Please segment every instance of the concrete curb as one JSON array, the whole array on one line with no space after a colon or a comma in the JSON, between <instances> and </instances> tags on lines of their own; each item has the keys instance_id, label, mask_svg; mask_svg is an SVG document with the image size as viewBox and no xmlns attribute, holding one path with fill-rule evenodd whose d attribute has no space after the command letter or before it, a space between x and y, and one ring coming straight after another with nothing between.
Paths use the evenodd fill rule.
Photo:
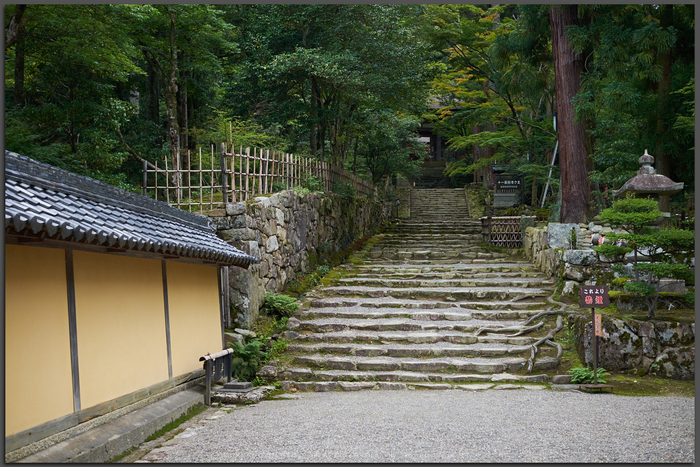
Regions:
<instances>
[{"instance_id":1,"label":"concrete curb","mask_svg":"<svg viewBox=\"0 0 700 467\"><path fill-rule=\"evenodd\" d=\"M203 388L198 386L177 393L104 424L56 444L46 449L21 459L16 462L29 463L62 463L66 462L89 463L102 463L107 462L127 450L137 446L146 440L146 438L179 417L196 404L203 403Z\"/></svg>"}]
</instances>

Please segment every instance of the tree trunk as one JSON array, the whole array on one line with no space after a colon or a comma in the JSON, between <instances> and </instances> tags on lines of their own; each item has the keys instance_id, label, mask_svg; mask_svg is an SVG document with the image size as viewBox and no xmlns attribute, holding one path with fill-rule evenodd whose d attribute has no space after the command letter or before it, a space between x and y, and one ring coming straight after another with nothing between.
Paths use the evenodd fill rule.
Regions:
<instances>
[{"instance_id":1,"label":"tree trunk","mask_svg":"<svg viewBox=\"0 0 700 467\"><path fill-rule=\"evenodd\" d=\"M318 120L319 116L319 104L321 99L319 94L320 92L318 88L317 82L315 77L311 77L311 93L310 102L311 106L310 113L311 120L310 137L310 149L312 158L317 158L318 138L318 128L319 124Z\"/></svg>"},{"instance_id":2,"label":"tree trunk","mask_svg":"<svg viewBox=\"0 0 700 467\"><path fill-rule=\"evenodd\" d=\"M671 74L672 64L671 49L658 52L658 64L662 71L662 77L658 85L657 112L656 130L657 134L657 138L655 155L656 169L657 173L670 177L671 173L671 161L670 155L664 146L664 141L668 129L664 119L666 113L668 108L668 98L671 86ZM667 29L673 25L673 5L669 4L659 5L660 11L660 25L662 29ZM660 196L659 209L664 212L670 212L670 196Z\"/></svg>"},{"instance_id":3,"label":"tree trunk","mask_svg":"<svg viewBox=\"0 0 700 467\"><path fill-rule=\"evenodd\" d=\"M24 102L24 87L25 65L25 33L26 17L19 22L16 33L15 64L14 77L15 81L14 86L14 102L16 106L21 107ZM18 9L23 5L18 5Z\"/></svg>"},{"instance_id":4,"label":"tree trunk","mask_svg":"<svg viewBox=\"0 0 700 467\"><path fill-rule=\"evenodd\" d=\"M170 20L170 42L169 65L170 65L169 76L165 77L166 82L163 90L166 104L166 113L168 124L168 131L170 143L170 154L172 166L174 172L171 177L172 183L177 192L176 196L180 199L181 193L180 150L180 129L178 121L178 114L177 110L178 106L177 98L178 86L178 75L177 52L175 45L175 14L168 9Z\"/></svg>"},{"instance_id":5,"label":"tree trunk","mask_svg":"<svg viewBox=\"0 0 700 467\"><path fill-rule=\"evenodd\" d=\"M590 202L591 196L588 175L588 157L586 151L586 132L584 123L574 123L575 113L571 101L579 91L581 74L584 65L582 55L574 53L570 46L565 31L566 26L577 25L577 4L561 7L553 6L550 11L550 18L555 75L556 101L560 159L561 186L562 200L560 221L564 223L577 223L586 221L590 216Z\"/></svg>"},{"instance_id":6,"label":"tree trunk","mask_svg":"<svg viewBox=\"0 0 700 467\"><path fill-rule=\"evenodd\" d=\"M6 39L5 48L7 52L19 39L20 30L23 29L26 23L26 18L23 18L27 6L25 3L16 5L14 13L9 24L6 28Z\"/></svg>"}]
</instances>

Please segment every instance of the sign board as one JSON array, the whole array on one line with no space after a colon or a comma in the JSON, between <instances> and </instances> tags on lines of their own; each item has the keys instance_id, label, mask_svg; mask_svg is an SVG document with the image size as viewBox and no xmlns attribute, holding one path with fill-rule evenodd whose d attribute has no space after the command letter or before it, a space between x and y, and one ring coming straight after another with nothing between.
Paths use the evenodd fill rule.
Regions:
<instances>
[{"instance_id":1,"label":"sign board","mask_svg":"<svg viewBox=\"0 0 700 467\"><path fill-rule=\"evenodd\" d=\"M598 313L595 313L594 318L594 324L595 336L604 336L602 328L602 315Z\"/></svg>"},{"instance_id":2,"label":"sign board","mask_svg":"<svg viewBox=\"0 0 700 467\"><path fill-rule=\"evenodd\" d=\"M580 286L580 299L579 306L586 308L603 308L609 306L609 286Z\"/></svg>"},{"instance_id":3,"label":"sign board","mask_svg":"<svg viewBox=\"0 0 700 467\"><path fill-rule=\"evenodd\" d=\"M496 177L496 183L494 193L494 207L508 207L520 204L524 187L522 177L511 174L498 174Z\"/></svg>"}]
</instances>

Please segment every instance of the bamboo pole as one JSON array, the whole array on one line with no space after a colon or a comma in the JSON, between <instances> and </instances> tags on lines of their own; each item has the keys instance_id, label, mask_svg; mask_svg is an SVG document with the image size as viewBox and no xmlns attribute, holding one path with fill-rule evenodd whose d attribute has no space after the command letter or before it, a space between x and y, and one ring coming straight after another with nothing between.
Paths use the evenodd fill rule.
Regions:
<instances>
[{"instance_id":1,"label":"bamboo pole","mask_svg":"<svg viewBox=\"0 0 700 467\"><path fill-rule=\"evenodd\" d=\"M264 193L266 194L268 193L268 189L269 167L270 150L268 149L266 151L265 164L265 168L264 189ZM270 182L270 186L271 188L271 184Z\"/></svg>"},{"instance_id":2,"label":"bamboo pole","mask_svg":"<svg viewBox=\"0 0 700 467\"><path fill-rule=\"evenodd\" d=\"M250 158L250 147L246 148L246 162L245 183L245 200L246 200L250 199L249 194L249 188Z\"/></svg>"},{"instance_id":3,"label":"bamboo pole","mask_svg":"<svg viewBox=\"0 0 700 467\"><path fill-rule=\"evenodd\" d=\"M231 154L231 183L232 199L232 203L236 203L237 201L236 191L235 178L235 149L232 145Z\"/></svg>"}]
</instances>

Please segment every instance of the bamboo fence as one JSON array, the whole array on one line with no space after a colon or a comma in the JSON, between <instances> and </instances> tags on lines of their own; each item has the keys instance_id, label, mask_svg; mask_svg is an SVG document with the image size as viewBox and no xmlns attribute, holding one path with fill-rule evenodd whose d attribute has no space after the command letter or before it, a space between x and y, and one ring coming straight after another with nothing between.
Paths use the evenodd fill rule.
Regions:
<instances>
[{"instance_id":1,"label":"bamboo fence","mask_svg":"<svg viewBox=\"0 0 700 467\"><path fill-rule=\"evenodd\" d=\"M194 157L187 151L180 170L174 169L168 160L151 164L143 163L143 194L190 211L204 212L225 204L247 200L251 198L297 187L306 187L316 191L333 191L339 184L351 188L355 193L368 197L376 197L377 191L373 184L344 169L341 165L268 149L238 147L238 152L222 143L217 155L213 145L207 155L199 148Z\"/></svg>"}]
</instances>

